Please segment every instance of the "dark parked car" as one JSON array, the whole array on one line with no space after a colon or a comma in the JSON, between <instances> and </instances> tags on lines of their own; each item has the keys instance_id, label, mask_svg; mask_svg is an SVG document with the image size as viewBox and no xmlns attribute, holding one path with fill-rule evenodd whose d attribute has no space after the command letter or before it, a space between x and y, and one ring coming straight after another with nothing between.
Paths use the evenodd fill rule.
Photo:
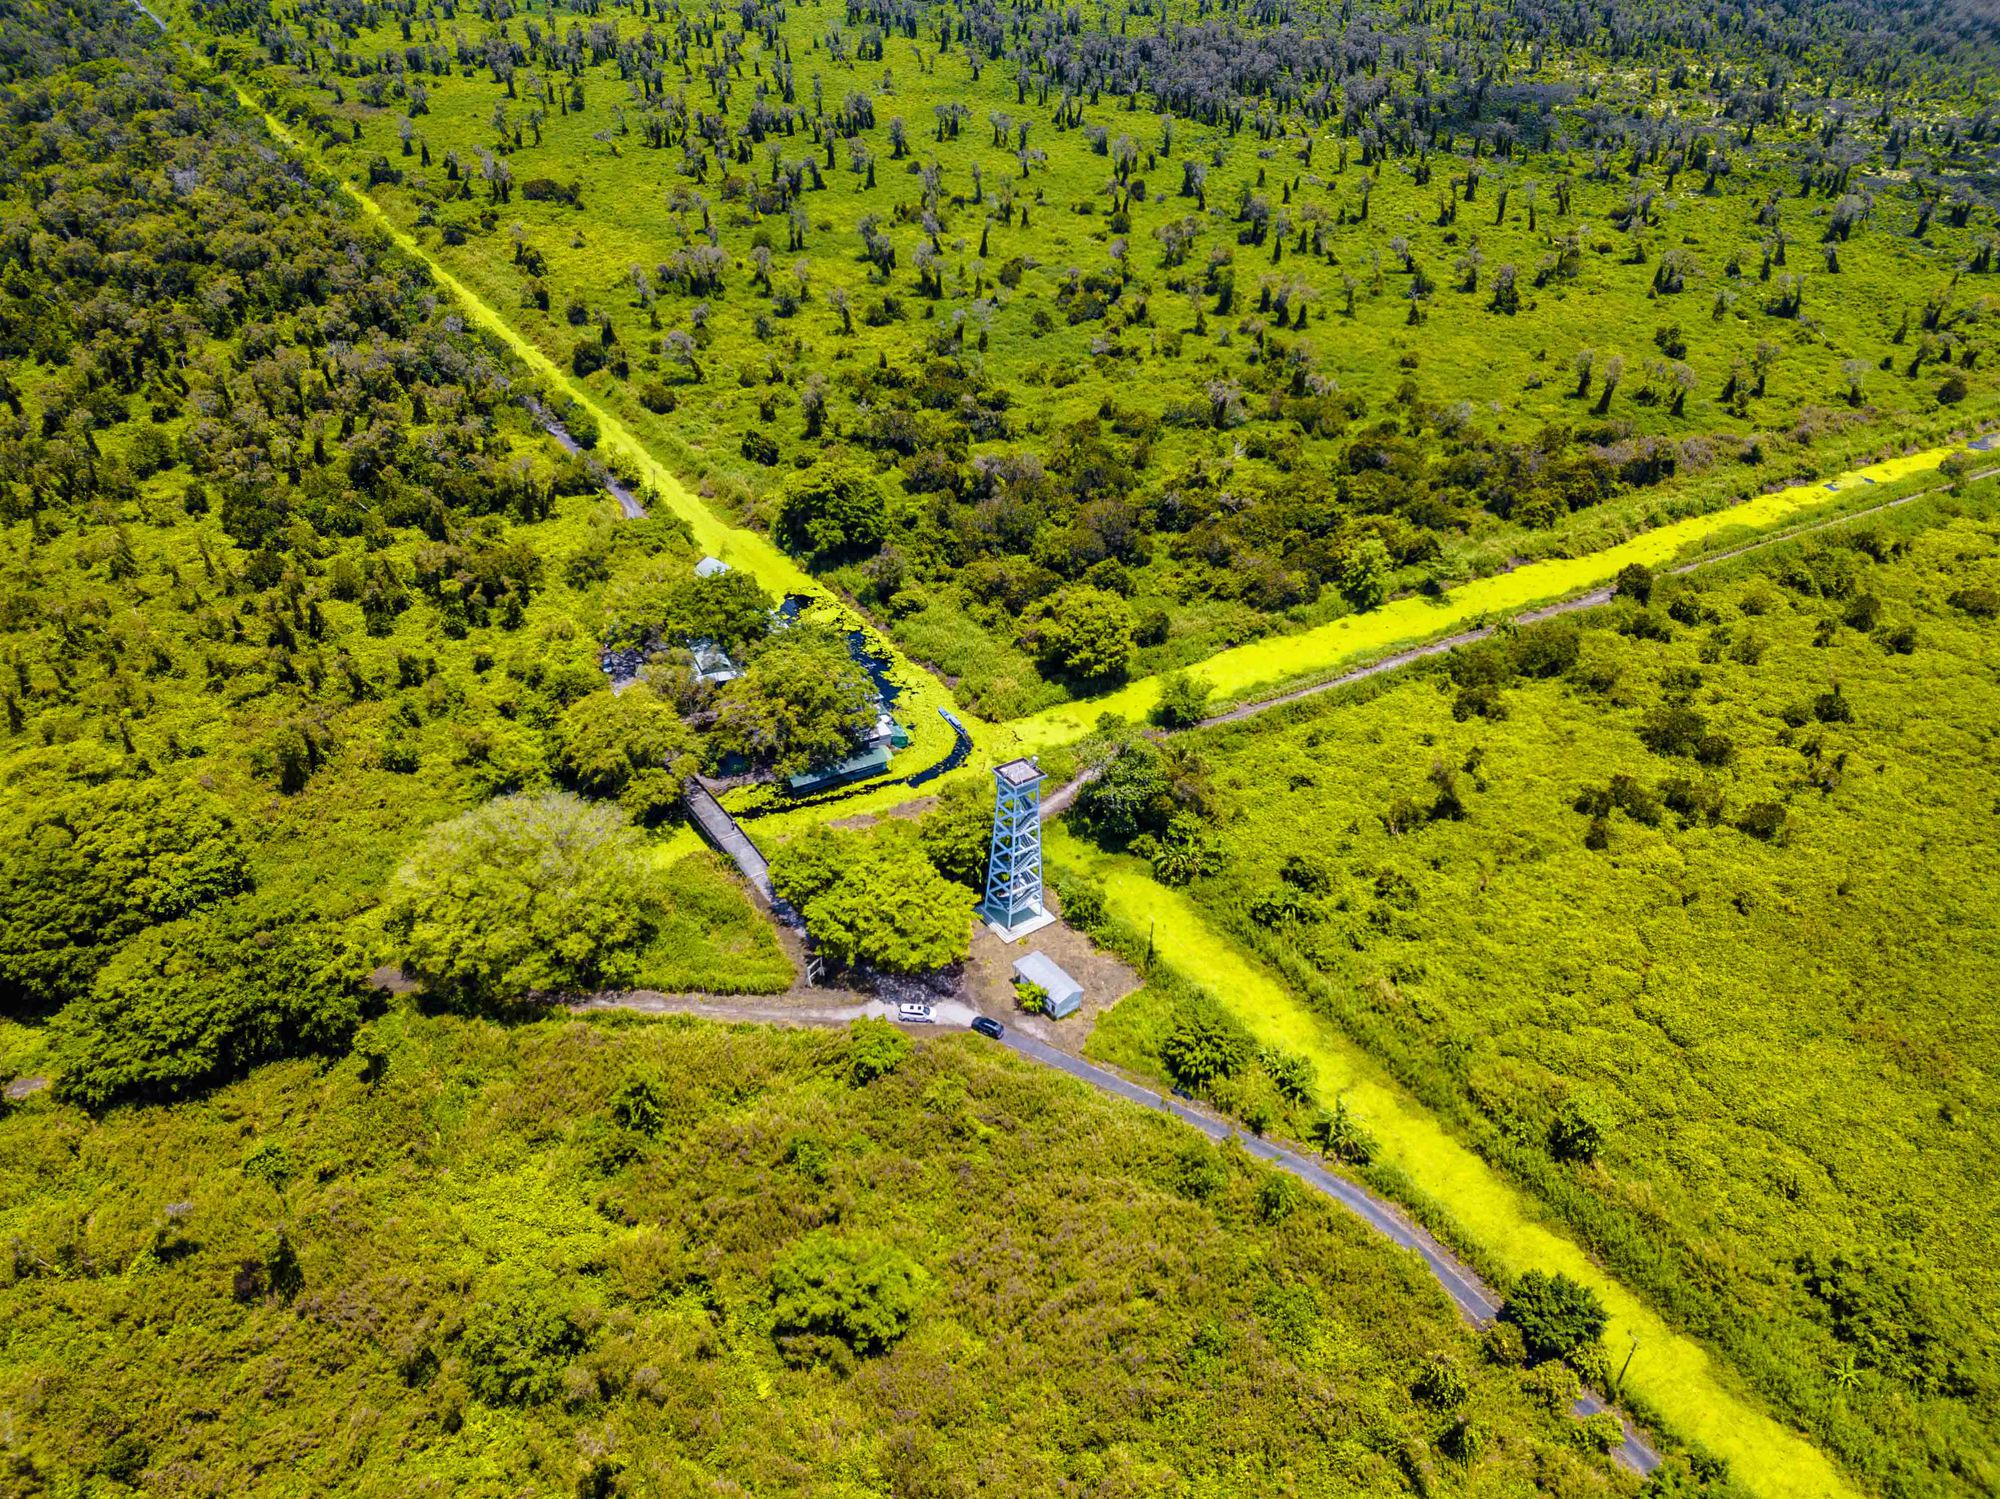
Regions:
<instances>
[{"instance_id":1,"label":"dark parked car","mask_svg":"<svg viewBox=\"0 0 2000 1499\"><path fill-rule=\"evenodd\" d=\"M972 1030L998 1041L1004 1034L1005 1026L997 1020L982 1015L975 1017L972 1023Z\"/></svg>"}]
</instances>

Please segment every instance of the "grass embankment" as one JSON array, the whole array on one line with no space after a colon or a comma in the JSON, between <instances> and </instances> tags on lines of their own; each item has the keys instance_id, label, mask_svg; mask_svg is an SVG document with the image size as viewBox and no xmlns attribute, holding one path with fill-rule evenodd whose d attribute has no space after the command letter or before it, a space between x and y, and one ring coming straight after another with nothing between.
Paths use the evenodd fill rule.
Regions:
<instances>
[{"instance_id":1,"label":"grass embankment","mask_svg":"<svg viewBox=\"0 0 2000 1499\"><path fill-rule=\"evenodd\" d=\"M1627 1375L1627 1385L1683 1435L1729 1461L1734 1474L1766 1499L1821 1499L1853 1492L1819 1450L1772 1419L1695 1340L1673 1331L1642 1301L1591 1260L1575 1241L1546 1223L1532 1201L1448 1131L1433 1113L1409 1097L1372 1058L1299 1000L1204 918L1192 900L1157 883L1140 861L1107 855L1052 827L1044 840L1052 867L1087 872L1103 880L1112 914L1129 927L1150 933L1157 961L1208 991L1245 1025L1260 1044L1282 1047L1313 1062L1323 1104L1343 1097L1379 1138L1381 1159L1448 1212L1452 1223L1483 1260L1513 1275L1533 1269L1565 1272L1596 1289L1612 1315L1606 1343L1620 1357L1633 1337L1642 1345Z\"/></svg>"},{"instance_id":2,"label":"grass embankment","mask_svg":"<svg viewBox=\"0 0 2000 1499\"><path fill-rule=\"evenodd\" d=\"M1760 532L1807 518L1828 506L1830 488L1853 502L1857 490L1868 494L1863 506L1880 502L1877 491L1930 473L1958 447L1954 444L1892 459L1821 481L1776 490L1728 508L1671 522L1586 556L1543 560L1467 583L1438 598L1409 595L1298 634L1273 636L1220 652L1192 670L1213 689L1217 706L1267 696L1383 654L1502 619L1606 585L1627 565L1663 566L1698 551L1747 544ZM1129 723L1143 723L1159 700L1162 677L1144 677L1104 696L1063 704L1004 725L1024 753L1068 743L1091 731L1105 714Z\"/></svg>"},{"instance_id":3,"label":"grass embankment","mask_svg":"<svg viewBox=\"0 0 2000 1499\"><path fill-rule=\"evenodd\" d=\"M670 892L656 936L639 959L638 987L668 992L776 994L790 988L796 975L770 924L717 854L696 846L664 866L663 885ZM696 841L695 835L682 828L665 841L665 847L679 850Z\"/></svg>"}]
</instances>

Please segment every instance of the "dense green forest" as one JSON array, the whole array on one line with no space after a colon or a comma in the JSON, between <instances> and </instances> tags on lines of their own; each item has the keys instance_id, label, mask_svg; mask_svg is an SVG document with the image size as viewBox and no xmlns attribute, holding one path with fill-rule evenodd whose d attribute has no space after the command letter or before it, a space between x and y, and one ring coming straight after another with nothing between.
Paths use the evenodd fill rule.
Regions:
<instances>
[{"instance_id":1,"label":"dense green forest","mask_svg":"<svg viewBox=\"0 0 2000 1499\"><path fill-rule=\"evenodd\" d=\"M1995 261L1992 29L1968 9L1852 3L1771 7L1144 3L1081 14L1030 4L456 4L449 0L206 0L186 6L236 80L703 488L845 588L988 717L1007 717L1263 634L1582 543L1993 413L1986 313Z\"/></svg>"},{"instance_id":2,"label":"dense green forest","mask_svg":"<svg viewBox=\"0 0 2000 1499\"><path fill-rule=\"evenodd\" d=\"M1183 883L1313 1006L1388 1063L1407 1087L1546 1203L1626 1282L1720 1349L1766 1393L1885 1494L1986 1492L1999 1473L2000 1356L1990 1203L2000 1161L1991 1082L2000 1059L1996 1017L1994 654L2000 603L2000 496L1985 486L1739 563L1716 579L1628 577L1613 607L1504 632L1411 677L1157 748L1124 748L1078 806L1099 836L1149 855L1162 879ZM1216 1078L1196 1040L1169 1008L1119 1029L1152 1040L1155 1064L1248 1110L1282 1110L1285 1098L1248 1060L1240 1081Z\"/></svg>"},{"instance_id":3,"label":"dense green forest","mask_svg":"<svg viewBox=\"0 0 2000 1499\"><path fill-rule=\"evenodd\" d=\"M844 757L877 722L873 689L840 636L811 617L779 631L755 582L735 573L703 579L675 521L622 518L590 465L543 436L505 355L468 334L421 273L348 218L329 189L280 155L227 95L175 72L164 46L135 51L123 12L108 8L10 18L0 38L6 117L0 201L0 523L0 753L10 791L0 822L0 1003L17 1015L56 1012L78 1097L174 1094L274 1053L337 1046L372 1002L356 982L378 959L410 955L365 921L396 869L459 861L485 824L453 825L417 846L423 827L499 793L541 795L545 829L609 817L620 859L597 864L602 900L558 905L498 884L537 858L535 843L479 842L495 884L453 918L501 923L501 946L532 947L558 924L575 932L571 953L488 952L483 994L608 981L721 990L785 988L792 975L768 928L712 864L633 829L672 821L686 770L726 762L791 770ZM620 696L609 692L599 648L651 646L659 668ZM721 688L693 678L684 646L700 638L721 643L745 669ZM407 879L393 908L408 936L418 910ZM547 796L554 786L579 792L600 810Z\"/></svg>"}]
</instances>

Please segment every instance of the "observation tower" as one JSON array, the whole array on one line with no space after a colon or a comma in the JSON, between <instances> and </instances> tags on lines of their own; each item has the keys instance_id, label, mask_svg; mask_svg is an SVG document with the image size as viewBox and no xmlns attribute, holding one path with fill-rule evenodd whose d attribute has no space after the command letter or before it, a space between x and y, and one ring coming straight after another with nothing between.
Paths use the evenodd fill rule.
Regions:
<instances>
[{"instance_id":1,"label":"observation tower","mask_svg":"<svg viewBox=\"0 0 2000 1499\"><path fill-rule=\"evenodd\" d=\"M990 929L1004 942L1010 943L1047 926L1056 919L1044 909L1041 855L1041 788L1044 777L1033 757L1012 760L995 768L996 800L985 899L980 910Z\"/></svg>"}]
</instances>

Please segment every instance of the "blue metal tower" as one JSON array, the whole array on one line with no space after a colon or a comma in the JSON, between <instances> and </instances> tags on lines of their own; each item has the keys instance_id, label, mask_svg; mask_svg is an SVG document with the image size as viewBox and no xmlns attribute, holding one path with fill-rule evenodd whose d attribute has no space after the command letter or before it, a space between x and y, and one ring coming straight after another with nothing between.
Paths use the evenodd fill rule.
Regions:
<instances>
[{"instance_id":1,"label":"blue metal tower","mask_svg":"<svg viewBox=\"0 0 2000 1499\"><path fill-rule=\"evenodd\" d=\"M1032 757L1008 762L995 768L996 802L985 899L980 912L999 936L1009 941L1054 920L1043 908L1041 853L1041 787L1044 777Z\"/></svg>"}]
</instances>

